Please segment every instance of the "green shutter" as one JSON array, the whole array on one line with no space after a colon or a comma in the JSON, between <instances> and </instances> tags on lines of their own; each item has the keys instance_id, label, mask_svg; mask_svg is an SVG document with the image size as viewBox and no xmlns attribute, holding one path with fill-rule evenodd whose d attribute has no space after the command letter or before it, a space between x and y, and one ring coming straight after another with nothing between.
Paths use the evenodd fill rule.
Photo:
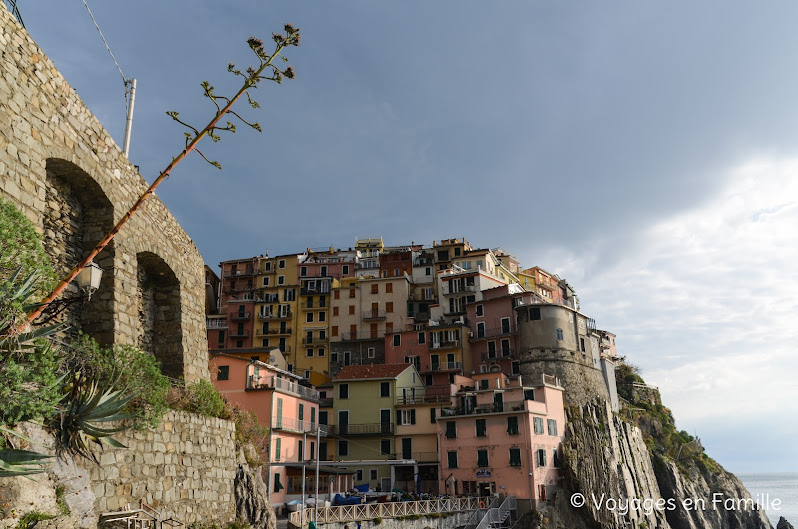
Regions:
<instances>
[{"instance_id":1,"label":"green shutter","mask_svg":"<svg viewBox=\"0 0 798 529\"><path fill-rule=\"evenodd\" d=\"M416 423L416 411L415 409L411 409L410 412L410 421L411 425L415 425Z\"/></svg>"},{"instance_id":2,"label":"green shutter","mask_svg":"<svg viewBox=\"0 0 798 529\"><path fill-rule=\"evenodd\" d=\"M281 457L281 438L277 437L275 441L275 461L280 461Z\"/></svg>"}]
</instances>

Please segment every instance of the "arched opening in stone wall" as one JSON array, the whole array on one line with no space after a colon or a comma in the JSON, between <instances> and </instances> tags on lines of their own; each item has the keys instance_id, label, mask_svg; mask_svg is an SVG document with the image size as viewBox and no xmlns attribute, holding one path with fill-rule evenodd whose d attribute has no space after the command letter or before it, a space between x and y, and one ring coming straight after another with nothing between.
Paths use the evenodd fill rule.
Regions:
<instances>
[{"instance_id":1,"label":"arched opening in stone wall","mask_svg":"<svg viewBox=\"0 0 798 529\"><path fill-rule=\"evenodd\" d=\"M137 306L141 327L137 345L144 350L152 353L161 364L162 373L173 378L183 378L183 354L180 299L180 284L172 269L158 256L150 252L137 253Z\"/></svg>"},{"instance_id":2,"label":"arched opening in stone wall","mask_svg":"<svg viewBox=\"0 0 798 529\"><path fill-rule=\"evenodd\" d=\"M46 183L45 198L46 206L43 217L44 239L45 249L52 260L59 277L63 277L94 248L103 236L113 228L113 205L97 182L77 165L61 159L50 158L46 163ZM70 325L67 336L76 336L79 330L94 338L102 344L112 344L114 335L114 246L112 241L94 260L104 271L100 289L93 294L90 301L71 304L58 319ZM67 298L79 295L77 285L73 282L65 294Z\"/></svg>"}]
</instances>

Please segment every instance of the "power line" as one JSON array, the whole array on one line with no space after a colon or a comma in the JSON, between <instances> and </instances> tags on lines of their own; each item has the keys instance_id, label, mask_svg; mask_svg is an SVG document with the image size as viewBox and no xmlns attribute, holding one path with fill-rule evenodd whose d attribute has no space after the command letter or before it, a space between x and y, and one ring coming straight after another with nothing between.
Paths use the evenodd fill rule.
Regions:
<instances>
[{"instance_id":1,"label":"power line","mask_svg":"<svg viewBox=\"0 0 798 529\"><path fill-rule=\"evenodd\" d=\"M126 87L128 82L124 75L124 74L107 42L88 5L86 1L87 0L83 0L84 5L86 8L97 30L98 31L105 46L111 56L121 75Z\"/></svg>"}]
</instances>

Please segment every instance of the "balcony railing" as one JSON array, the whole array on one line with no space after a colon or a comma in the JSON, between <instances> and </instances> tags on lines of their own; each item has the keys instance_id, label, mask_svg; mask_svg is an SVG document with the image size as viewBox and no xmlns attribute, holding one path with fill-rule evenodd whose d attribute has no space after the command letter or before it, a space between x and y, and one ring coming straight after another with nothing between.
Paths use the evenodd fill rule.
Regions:
<instances>
[{"instance_id":1,"label":"balcony railing","mask_svg":"<svg viewBox=\"0 0 798 529\"><path fill-rule=\"evenodd\" d=\"M297 432L311 432L315 433L316 429L316 423L312 423L309 421L300 420L292 418L277 417L272 420L272 429L277 430L285 430ZM322 436L324 436L324 430L322 425Z\"/></svg>"},{"instance_id":2,"label":"balcony railing","mask_svg":"<svg viewBox=\"0 0 798 529\"><path fill-rule=\"evenodd\" d=\"M294 382L273 376L262 376L256 377L252 375L247 378L246 389L250 390L269 389L276 389L304 397L311 400L319 400L319 394L316 390L302 386Z\"/></svg>"},{"instance_id":3,"label":"balcony railing","mask_svg":"<svg viewBox=\"0 0 798 529\"><path fill-rule=\"evenodd\" d=\"M304 337L302 340L302 344L308 344L306 345L317 344L325 344L328 342L328 338L312 337Z\"/></svg>"},{"instance_id":4,"label":"balcony railing","mask_svg":"<svg viewBox=\"0 0 798 529\"><path fill-rule=\"evenodd\" d=\"M330 295L330 290L328 286L323 288L319 287L315 287L311 288L304 287L300 289L300 295Z\"/></svg>"},{"instance_id":5,"label":"balcony railing","mask_svg":"<svg viewBox=\"0 0 798 529\"><path fill-rule=\"evenodd\" d=\"M386 319L386 310L378 310L374 309L372 310L362 311L362 320L371 320Z\"/></svg>"},{"instance_id":6,"label":"balcony railing","mask_svg":"<svg viewBox=\"0 0 798 529\"><path fill-rule=\"evenodd\" d=\"M499 337L500 336L512 334L514 332L509 328L504 328L500 327L498 328L493 328L484 330L481 334L478 330L474 334L473 340L478 340L482 339Z\"/></svg>"},{"instance_id":7,"label":"balcony railing","mask_svg":"<svg viewBox=\"0 0 798 529\"><path fill-rule=\"evenodd\" d=\"M264 320L279 319L290 319L293 315L292 311L289 310L284 312L271 313L267 313L259 312L257 315L258 319Z\"/></svg>"},{"instance_id":8,"label":"balcony railing","mask_svg":"<svg viewBox=\"0 0 798 529\"><path fill-rule=\"evenodd\" d=\"M430 366L430 371L434 372L441 371L459 370L463 367L460 362L443 362L441 363L432 363Z\"/></svg>"},{"instance_id":9,"label":"balcony railing","mask_svg":"<svg viewBox=\"0 0 798 529\"><path fill-rule=\"evenodd\" d=\"M224 278L231 278L251 276L256 273L255 268L249 267L242 270L231 271L225 274Z\"/></svg>"},{"instance_id":10,"label":"balcony railing","mask_svg":"<svg viewBox=\"0 0 798 529\"><path fill-rule=\"evenodd\" d=\"M429 403L440 403L451 402L452 397L451 395L437 394L432 395L414 396L397 396L396 401L396 405L411 405Z\"/></svg>"},{"instance_id":11,"label":"balcony railing","mask_svg":"<svg viewBox=\"0 0 798 529\"><path fill-rule=\"evenodd\" d=\"M514 401L512 402L496 403L473 406L459 407L441 408L441 417L472 415L491 413L501 413L525 411L525 401Z\"/></svg>"},{"instance_id":12,"label":"balcony railing","mask_svg":"<svg viewBox=\"0 0 798 529\"><path fill-rule=\"evenodd\" d=\"M495 351L483 353L481 355L483 361L502 360L500 359L513 358L514 356L514 349L502 349Z\"/></svg>"},{"instance_id":13,"label":"balcony railing","mask_svg":"<svg viewBox=\"0 0 798 529\"><path fill-rule=\"evenodd\" d=\"M287 328L285 329L269 329L265 331L261 329L258 330L257 334L262 336L275 335L292 335L292 328Z\"/></svg>"},{"instance_id":14,"label":"balcony railing","mask_svg":"<svg viewBox=\"0 0 798 529\"><path fill-rule=\"evenodd\" d=\"M222 319L206 319L206 327L209 329L224 329L228 327L226 320Z\"/></svg>"},{"instance_id":15,"label":"balcony railing","mask_svg":"<svg viewBox=\"0 0 798 529\"><path fill-rule=\"evenodd\" d=\"M302 303L301 306L304 309L327 309L328 307L326 304L322 305L314 303Z\"/></svg>"},{"instance_id":16,"label":"balcony railing","mask_svg":"<svg viewBox=\"0 0 798 529\"><path fill-rule=\"evenodd\" d=\"M453 295L469 293L478 291L477 285L458 285L454 286L450 285L443 288L443 293L446 295Z\"/></svg>"},{"instance_id":17,"label":"balcony railing","mask_svg":"<svg viewBox=\"0 0 798 529\"><path fill-rule=\"evenodd\" d=\"M268 303L279 303L279 295L268 294L264 294L263 296L262 294L263 300L263 302Z\"/></svg>"},{"instance_id":18,"label":"balcony railing","mask_svg":"<svg viewBox=\"0 0 798 529\"><path fill-rule=\"evenodd\" d=\"M418 257L413 260L413 267L428 266L432 266L434 263L434 259L432 255L428 255L430 256Z\"/></svg>"},{"instance_id":19,"label":"balcony railing","mask_svg":"<svg viewBox=\"0 0 798 529\"><path fill-rule=\"evenodd\" d=\"M453 347L458 347L461 341L457 340L448 340L441 342L432 342L430 345L432 349L441 349Z\"/></svg>"},{"instance_id":20,"label":"balcony railing","mask_svg":"<svg viewBox=\"0 0 798 529\"><path fill-rule=\"evenodd\" d=\"M334 435L369 435L394 434L394 423L369 423L367 424L354 424L334 425L328 426L328 431Z\"/></svg>"},{"instance_id":21,"label":"balcony railing","mask_svg":"<svg viewBox=\"0 0 798 529\"><path fill-rule=\"evenodd\" d=\"M376 333L372 333L369 331L361 331L356 333L346 332L341 334L341 338L343 341L358 340L372 340L383 339L385 335L385 331L377 331Z\"/></svg>"},{"instance_id":22,"label":"balcony railing","mask_svg":"<svg viewBox=\"0 0 798 529\"><path fill-rule=\"evenodd\" d=\"M238 331L231 331L230 333L230 337L233 338L249 338L250 335L249 335L248 331L243 331L239 333Z\"/></svg>"},{"instance_id":23,"label":"balcony railing","mask_svg":"<svg viewBox=\"0 0 798 529\"><path fill-rule=\"evenodd\" d=\"M249 312L244 312L242 313L231 313L230 316L230 320L235 321L249 320L251 317L251 313Z\"/></svg>"}]
</instances>

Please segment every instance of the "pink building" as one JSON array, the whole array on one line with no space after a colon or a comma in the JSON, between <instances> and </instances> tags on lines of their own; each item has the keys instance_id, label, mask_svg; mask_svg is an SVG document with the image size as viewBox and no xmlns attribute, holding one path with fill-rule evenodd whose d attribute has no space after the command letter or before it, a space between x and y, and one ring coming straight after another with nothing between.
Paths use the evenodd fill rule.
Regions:
<instances>
[{"instance_id":1,"label":"pink building","mask_svg":"<svg viewBox=\"0 0 798 529\"><path fill-rule=\"evenodd\" d=\"M557 488L560 474L561 448L565 427L565 416L563 404L563 389L554 377L545 375L537 386L522 386L520 377L508 377L501 372L474 375L474 387L463 388L457 395L458 407L443 408L437 421L440 462L440 488L451 494L475 496L488 496L498 492L517 496L518 500L530 508L536 508L547 500Z\"/></svg>"},{"instance_id":2,"label":"pink building","mask_svg":"<svg viewBox=\"0 0 798 529\"><path fill-rule=\"evenodd\" d=\"M315 493L316 432L318 424L320 398L317 390L299 384L301 377L263 362L244 359L224 353L218 353L211 357L209 366L214 386L230 404L241 409L253 411L257 416L260 424L269 428L268 442L261 448L268 456L269 465L268 474L263 476L273 506L281 507L288 501L302 497L302 467L306 467L305 491L307 497ZM322 466L319 482L319 492L322 497L350 489L353 484L352 473Z\"/></svg>"}]
</instances>

